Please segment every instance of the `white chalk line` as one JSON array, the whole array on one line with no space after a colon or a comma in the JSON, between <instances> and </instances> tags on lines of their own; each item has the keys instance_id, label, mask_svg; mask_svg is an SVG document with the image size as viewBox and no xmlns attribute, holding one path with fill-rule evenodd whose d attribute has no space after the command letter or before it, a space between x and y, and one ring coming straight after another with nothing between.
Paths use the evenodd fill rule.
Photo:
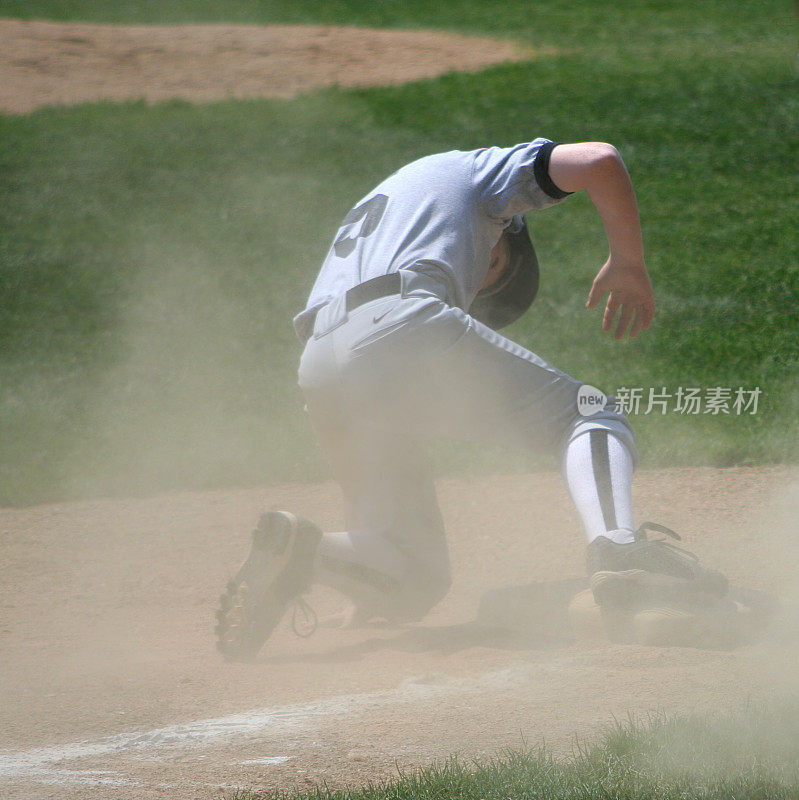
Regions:
<instances>
[{"instance_id":1,"label":"white chalk line","mask_svg":"<svg viewBox=\"0 0 799 800\"><path fill-rule=\"evenodd\" d=\"M445 676L407 680L394 689L367 693L344 695L306 703L260 709L140 732L119 733L91 741L83 741L20 751L0 751L0 780L31 780L41 783L64 782L100 785L143 785L106 770L69 769L64 766L65 762L89 758L120 755L165 749L190 748L227 743L234 739L306 727L314 720L360 713L386 706L422 701L454 695L479 693L491 689L508 688L528 681L532 670L531 665L520 665L468 679L452 679ZM289 760L293 756L274 756L249 763L276 764Z\"/></svg>"},{"instance_id":2,"label":"white chalk line","mask_svg":"<svg viewBox=\"0 0 799 800\"><path fill-rule=\"evenodd\" d=\"M209 783L192 781L170 782L156 782L136 780L128 778L117 772L109 770L83 770L55 769L51 768L36 770L28 776L27 780L46 785L65 785L95 787L127 787L149 789L185 789L189 788L206 789L210 788L217 789L246 790L253 787L236 784L219 782ZM273 763L281 763L294 757L276 757ZM244 765L249 762L239 762Z\"/></svg>"},{"instance_id":3,"label":"white chalk line","mask_svg":"<svg viewBox=\"0 0 799 800\"><path fill-rule=\"evenodd\" d=\"M210 783L192 781L170 782L156 782L136 780L125 777L117 772L105 770L42 769L29 775L27 780L46 785L64 785L94 787L128 788L181 790L189 789L219 789L244 791L253 788L245 785L218 782ZM284 757L288 760L294 757Z\"/></svg>"}]
</instances>

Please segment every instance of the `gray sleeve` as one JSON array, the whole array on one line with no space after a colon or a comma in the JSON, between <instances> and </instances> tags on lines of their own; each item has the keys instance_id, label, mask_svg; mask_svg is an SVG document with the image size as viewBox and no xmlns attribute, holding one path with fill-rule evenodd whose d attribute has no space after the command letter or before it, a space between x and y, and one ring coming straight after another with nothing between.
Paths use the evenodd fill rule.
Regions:
<instances>
[{"instance_id":1,"label":"gray sleeve","mask_svg":"<svg viewBox=\"0 0 799 800\"><path fill-rule=\"evenodd\" d=\"M483 210L491 217L504 219L533 210L541 209L560 203L569 194L560 190L551 180L548 169L551 152L557 144L547 139L539 138L532 142L507 148L491 148L475 151L472 172L472 181Z\"/></svg>"}]
</instances>

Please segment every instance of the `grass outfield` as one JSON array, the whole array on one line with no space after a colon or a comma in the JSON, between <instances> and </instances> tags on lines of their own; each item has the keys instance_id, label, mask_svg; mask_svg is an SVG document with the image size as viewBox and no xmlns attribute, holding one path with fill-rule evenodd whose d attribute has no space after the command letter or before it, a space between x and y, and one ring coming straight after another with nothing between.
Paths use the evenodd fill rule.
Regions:
<instances>
[{"instance_id":1,"label":"grass outfield","mask_svg":"<svg viewBox=\"0 0 799 800\"><path fill-rule=\"evenodd\" d=\"M513 143L544 134L558 140L608 139L620 148L636 183L659 310L655 326L635 342L616 343L599 331L599 313L581 310L587 291L606 250L601 226L586 197L577 197L529 219L544 270L539 301L508 334L567 371L608 391L624 386L675 392L678 387L762 389L757 415L640 414L633 417L645 464L750 464L795 458L799 426L796 221L799 215L794 169L799 157L799 97L794 67L796 22L788 3L760 2L757 15L741 3L542 3L531 16L528 3L465 2L454 10L440 3L37 2L5 0L3 15L119 22L311 22L444 27L513 37L561 49L559 56L393 88L319 92L291 101L227 101L198 107L185 103L103 103L39 111L24 117L0 116L0 504L16 504L100 494L319 478L326 474L303 415L294 375L300 350L289 319L301 307L338 222L356 198L405 161L436 150ZM440 469L530 467L529 458L444 444L435 451Z\"/></svg>"},{"instance_id":2,"label":"grass outfield","mask_svg":"<svg viewBox=\"0 0 799 800\"><path fill-rule=\"evenodd\" d=\"M531 4L528 0L461 0L455 5L446 5L434 0L416 0L412 3L387 0L231 0L123 0L4 0L1 16L64 21L78 20L108 23L174 24L187 22L248 24L257 23L341 24L386 27L433 27L500 34L600 51L612 48L605 54L610 60L634 48L648 51L694 49L710 52L719 41L750 53L777 42L789 46L795 45L794 18L790 2L779 0L758 0L757 15L729 0L705 0L701 6L685 1L617 0L610 4L556 0Z\"/></svg>"},{"instance_id":3,"label":"grass outfield","mask_svg":"<svg viewBox=\"0 0 799 800\"><path fill-rule=\"evenodd\" d=\"M532 800L704 800L787 800L799 797L799 714L794 704L783 708L761 709L726 718L692 717L619 723L592 746L578 747L572 758L555 758L544 748L512 752L491 761L465 765L455 759L388 783L350 791L333 791L321 787L309 793L272 792L264 794L238 792L231 800L299 800L310 797L319 800Z\"/></svg>"}]
</instances>

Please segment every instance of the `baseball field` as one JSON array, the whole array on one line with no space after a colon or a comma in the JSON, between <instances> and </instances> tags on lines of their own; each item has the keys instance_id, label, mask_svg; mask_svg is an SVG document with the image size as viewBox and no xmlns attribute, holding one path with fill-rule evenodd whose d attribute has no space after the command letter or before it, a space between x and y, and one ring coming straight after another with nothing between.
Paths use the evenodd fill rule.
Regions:
<instances>
[{"instance_id":1,"label":"baseball field","mask_svg":"<svg viewBox=\"0 0 799 800\"><path fill-rule=\"evenodd\" d=\"M19 798L238 798L276 790L313 796L340 790L366 797L796 797L799 730L796 599L799 574L798 357L799 86L796 69L798 18L788 0L681 2L331 2L5 0L0 6L0 752L0 796ZM402 628L341 629L341 600L320 590L311 597L323 623L312 639L296 639L284 622L254 664L226 665L214 652L213 611L219 592L246 552L247 536L263 506L292 508L331 530L342 526L338 497L305 418L295 375L300 348L289 322L304 302L334 231L354 200L399 166L429 152L527 141L538 135L561 141L604 140L617 145L635 182L658 309L654 326L636 340L617 342L600 331L600 313L582 307L607 245L591 203L581 196L529 218L543 272L539 299L508 335L584 381L627 398L642 457L635 488L639 514L678 529L703 561L727 572L733 584L779 596L783 606L770 625L733 641L710 637L689 647L626 644L525 623L512 608L499 628L485 610L497 591L569 581L581 574L585 542L555 464L508 451L441 441L432 450L452 551L454 590L422 623Z\"/></svg>"}]
</instances>

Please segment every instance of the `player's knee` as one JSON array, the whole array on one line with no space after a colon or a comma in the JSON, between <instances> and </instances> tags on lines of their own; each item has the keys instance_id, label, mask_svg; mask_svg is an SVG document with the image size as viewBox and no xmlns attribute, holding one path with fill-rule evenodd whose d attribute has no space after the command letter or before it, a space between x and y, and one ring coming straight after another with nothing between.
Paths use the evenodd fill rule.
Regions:
<instances>
[{"instance_id":1,"label":"player's knee","mask_svg":"<svg viewBox=\"0 0 799 800\"><path fill-rule=\"evenodd\" d=\"M623 413L616 411L615 401L611 400L604 408L589 416L578 415L574 420L567 435L565 443L566 449L577 438L594 430L603 430L621 441L633 457L634 462L639 461L634 432L628 419Z\"/></svg>"}]
</instances>

